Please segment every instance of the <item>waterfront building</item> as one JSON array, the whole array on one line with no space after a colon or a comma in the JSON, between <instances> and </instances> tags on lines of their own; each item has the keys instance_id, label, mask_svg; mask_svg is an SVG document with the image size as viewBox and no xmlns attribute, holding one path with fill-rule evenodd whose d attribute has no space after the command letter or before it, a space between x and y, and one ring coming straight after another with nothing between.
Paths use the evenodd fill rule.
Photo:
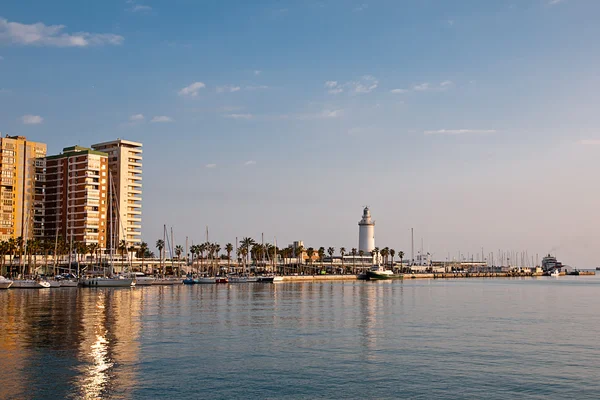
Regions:
<instances>
[{"instance_id":1,"label":"waterfront building","mask_svg":"<svg viewBox=\"0 0 600 400\"><path fill-rule=\"evenodd\" d=\"M368 207L364 207L362 219L358 222L359 228L359 251L362 250L366 254L370 254L375 248L375 221L371 217L370 211Z\"/></svg>"},{"instance_id":2,"label":"waterfront building","mask_svg":"<svg viewBox=\"0 0 600 400\"><path fill-rule=\"evenodd\" d=\"M1 174L0 191L1 206L0 219L0 240L8 240L12 238L23 237L25 240L42 234L44 226L43 192L44 164L43 159L46 155L46 144L30 141L23 136L8 136L0 138L0 148L1 152L0 165Z\"/></svg>"},{"instance_id":3,"label":"waterfront building","mask_svg":"<svg viewBox=\"0 0 600 400\"><path fill-rule=\"evenodd\" d=\"M97 244L102 249L106 248L108 227L107 220L109 200L108 195L108 154L79 146L71 146L63 149L61 154L46 157L45 220L45 230L44 234L47 240L53 241L56 237L63 237L68 243L72 241L87 244Z\"/></svg>"},{"instance_id":4,"label":"waterfront building","mask_svg":"<svg viewBox=\"0 0 600 400\"><path fill-rule=\"evenodd\" d=\"M114 240L115 245L125 240L128 247L141 241L142 187L142 143L118 139L113 141L105 142L92 145L93 150L108 153L108 166L113 182L113 191L116 202L112 215Z\"/></svg>"}]
</instances>

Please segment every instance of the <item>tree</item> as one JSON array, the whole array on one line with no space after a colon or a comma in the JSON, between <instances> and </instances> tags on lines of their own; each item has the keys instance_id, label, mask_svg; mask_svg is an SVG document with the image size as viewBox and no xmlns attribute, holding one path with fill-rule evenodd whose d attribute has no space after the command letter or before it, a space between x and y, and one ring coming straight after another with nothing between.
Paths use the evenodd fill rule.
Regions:
<instances>
[{"instance_id":1,"label":"tree","mask_svg":"<svg viewBox=\"0 0 600 400\"><path fill-rule=\"evenodd\" d=\"M323 267L323 260L325 253L325 249L324 247L320 247L318 250L318 254L321 265L321 270Z\"/></svg>"},{"instance_id":2,"label":"tree","mask_svg":"<svg viewBox=\"0 0 600 400\"><path fill-rule=\"evenodd\" d=\"M404 272L404 268L403 263L404 252L402 251L398 251L398 256L400 259L400 267L402 272Z\"/></svg>"},{"instance_id":3,"label":"tree","mask_svg":"<svg viewBox=\"0 0 600 400\"><path fill-rule=\"evenodd\" d=\"M388 247L384 247L381 251L381 255L384 259L384 265L387 265L388 261L389 252L389 248Z\"/></svg>"},{"instance_id":4,"label":"tree","mask_svg":"<svg viewBox=\"0 0 600 400\"><path fill-rule=\"evenodd\" d=\"M346 250L345 247L340 247L339 251L341 256L342 268L343 271L346 272L345 270L344 261L344 255L346 254Z\"/></svg>"},{"instance_id":5,"label":"tree","mask_svg":"<svg viewBox=\"0 0 600 400\"><path fill-rule=\"evenodd\" d=\"M394 249L390 249L389 252L389 253L391 257L391 264L393 270L394 261L394 257L396 253Z\"/></svg>"},{"instance_id":6,"label":"tree","mask_svg":"<svg viewBox=\"0 0 600 400\"><path fill-rule=\"evenodd\" d=\"M252 246L256 244L256 243L253 238L248 237L244 237L240 242L240 248L244 250L245 255L244 264L246 268L249 261L248 257L249 257L251 249Z\"/></svg>"},{"instance_id":7,"label":"tree","mask_svg":"<svg viewBox=\"0 0 600 400\"><path fill-rule=\"evenodd\" d=\"M310 263L311 269L312 271L313 266L313 262L312 258L315 251L313 247L309 247L306 252L307 252L308 259L307 257L307 263ZM313 273L314 275L314 270Z\"/></svg>"},{"instance_id":8,"label":"tree","mask_svg":"<svg viewBox=\"0 0 600 400\"><path fill-rule=\"evenodd\" d=\"M335 252L335 248L333 247L329 247L327 250L328 253L330 257L331 267L332 273L333 271L333 256Z\"/></svg>"},{"instance_id":9,"label":"tree","mask_svg":"<svg viewBox=\"0 0 600 400\"><path fill-rule=\"evenodd\" d=\"M227 254L228 266L228 271L230 268L231 258L231 254L233 251L233 246L231 243L227 243L225 246L225 250Z\"/></svg>"},{"instance_id":10,"label":"tree","mask_svg":"<svg viewBox=\"0 0 600 400\"><path fill-rule=\"evenodd\" d=\"M178 261L180 261L181 253L182 255L184 251L183 246L179 245L178 244L175 248L175 253Z\"/></svg>"},{"instance_id":11,"label":"tree","mask_svg":"<svg viewBox=\"0 0 600 400\"><path fill-rule=\"evenodd\" d=\"M141 266L142 272L144 269L144 260L146 253L148 250L148 245L147 243L142 241L139 245L139 252L141 255Z\"/></svg>"},{"instance_id":12,"label":"tree","mask_svg":"<svg viewBox=\"0 0 600 400\"><path fill-rule=\"evenodd\" d=\"M295 256L297 259L297 267L303 269L304 259L304 255L305 249L303 245L298 245L295 250Z\"/></svg>"},{"instance_id":13,"label":"tree","mask_svg":"<svg viewBox=\"0 0 600 400\"><path fill-rule=\"evenodd\" d=\"M160 239L156 241L155 246L159 251L159 255L161 268L162 270L163 262L163 250L165 246L165 244L164 240Z\"/></svg>"},{"instance_id":14,"label":"tree","mask_svg":"<svg viewBox=\"0 0 600 400\"><path fill-rule=\"evenodd\" d=\"M220 272L219 260L220 258L219 254L221 250L221 246L217 243L214 243L213 246L214 253L215 257L214 258L216 262L216 269Z\"/></svg>"},{"instance_id":15,"label":"tree","mask_svg":"<svg viewBox=\"0 0 600 400\"><path fill-rule=\"evenodd\" d=\"M92 256L92 261L93 263L97 263L97 253L100 247L98 243L90 243L92 244L88 245L88 251L91 256Z\"/></svg>"},{"instance_id":16,"label":"tree","mask_svg":"<svg viewBox=\"0 0 600 400\"><path fill-rule=\"evenodd\" d=\"M353 272L354 274L356 270L355 263L355 258L357 254L357 249L352 247L351 252L353 259Z\"/></svg>"}]
</instances>

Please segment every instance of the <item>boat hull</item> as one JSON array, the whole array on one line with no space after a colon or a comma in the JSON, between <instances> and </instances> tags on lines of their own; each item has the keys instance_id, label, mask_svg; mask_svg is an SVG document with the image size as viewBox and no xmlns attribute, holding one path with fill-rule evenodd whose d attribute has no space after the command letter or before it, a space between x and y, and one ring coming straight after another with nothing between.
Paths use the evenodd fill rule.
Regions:
<instances>
[{"instance_id":1,"label":"boat hull","mask_svg":"<svg viewBox=\"0 0 600 400\"><path fill-rule=\"evenodd\" d=\"M78 287L79 285L80 284L76 281L66 280L62 280L64 281L60 281L60 287Z\"/></svg>"},{"instance_id":2,"label":"boat hull","mask_svg":"<svg viewBox=\"0 0 600 400\"><path fill-rule=\"evenodd\" d=\"M393 278L393 275L374 271L367 271L367 275L370 280L388 280Z\"/></svg>"},{"instance_id":3,"label":"boat hull","mask_svg":"<svg viewBox=\"0 0 600 400\"><path fill-rule=\"evenodd\" d=\"M122 279L104 278L92 278L83 280L82 285L88 287L128 287L135 286L133 279L129 278Z\"/></svg>"},{"instance_id":4,"label":"boat hull","mask_svg":"<svg viewBox=\"0 0 600 400\"><path fill-rule=\"evenodd\" d=\"M198 284L215 284L216 282L216 278L214 277L201 277L199 278L198 278L194 281Z\"/></svg>"},{"instance_id":5,"label":"boat hull","mask_svg":"<svg viewBox=\"0 0 600 400\"><path fill-rule=\"evenodd\" d=\"M156 278L152 277L137 277L136 280L136 286L149 286L153 285L156 280Z\"/></svg>"},{"instance_id":6,"label":"boat hull","mask_svg":"<svg viewBox=\"0 0 600 400\"><path fill-rule=\"evenodd\" d=\"M0 289L7 289L11 287L13 283L13 281L6 279L0 279Z\"/></svg>"},{"instance_id":7,"label":"boat hull","mask_svg":"<svg viewBox=\"0 0 600 400\"><path fill-rule=\"evenodd\" d=\"M154 285L170 285L181 284L181 279L165 278L158 278L151 284Z\"/></svg>"},{"instance_id":8,"label":"boat hull","mask_svg":"<svg viewBox=\"0 0 600 400\"><path fill-rule=\"evenodd\" d=\"M23 289L36 289L49 288L50 284L49 283L45 281L25 280L15 280L12 285L11 288Z\"/></svg>"}]
</instances>

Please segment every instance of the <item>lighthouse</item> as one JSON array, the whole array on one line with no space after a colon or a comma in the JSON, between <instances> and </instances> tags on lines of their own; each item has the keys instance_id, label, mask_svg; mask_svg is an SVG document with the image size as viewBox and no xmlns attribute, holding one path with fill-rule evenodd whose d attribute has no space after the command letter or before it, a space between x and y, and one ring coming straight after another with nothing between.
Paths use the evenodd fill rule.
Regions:
<instances>
[{"instance_id":1,"label":"lighthouse","mask_svg":"<svg viewBox=\"0 0 600 400\"><path fill-rule=\"evenodd\" d=\"M369 210L368 206L364 208L362 218L358 224L359 226L359 250L363 251L365 255L369 255L371 251L373 251L375 247L375 232L374 234L375 222L371 218L370 210Z\"/></svg>"}]
</instances>

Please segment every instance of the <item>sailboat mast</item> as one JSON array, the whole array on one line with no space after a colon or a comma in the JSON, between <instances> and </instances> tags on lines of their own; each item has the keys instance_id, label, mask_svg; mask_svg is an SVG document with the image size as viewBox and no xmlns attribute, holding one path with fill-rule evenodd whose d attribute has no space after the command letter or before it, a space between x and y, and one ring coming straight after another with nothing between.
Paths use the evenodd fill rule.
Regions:
<instances>
[{"instance_id":1,"label":"sailboat mast","mask_svg":"<svg viewBox=\"0 0 600 400\"><path fill-rule=\"evenodd\" d=\"M112 196L112 174L109 170L109 229L109 269L109 276L112 276L113 268L113 256L114 246L113 239L114 241L113 232L113 214L112 205L113 201Z\"/></svg>"},{"instance_id":2,"label":"sailboat mast","mask_svg":"<svg viewBox=\"0 0 600 400\"><path fill-rule=\"evenodd\" d=\"M58 237L58 229L57 225L59 224L55 224L55 239L54 258L54 276L56 276L57 272L57 255Z\"/></svg>"},{"instance_id":3,"label":"sailboat mast","mask_svg":"<svg viewBox=\"0 0 600 400\"><path fill-rule=\"evenodd\" d=\"M167 224L163 225L163 250L161 255L161 259L160 261L163 278L165 275L165 261L164 263L166 248L166 225Z\"/></svg>"}]
</instances>

